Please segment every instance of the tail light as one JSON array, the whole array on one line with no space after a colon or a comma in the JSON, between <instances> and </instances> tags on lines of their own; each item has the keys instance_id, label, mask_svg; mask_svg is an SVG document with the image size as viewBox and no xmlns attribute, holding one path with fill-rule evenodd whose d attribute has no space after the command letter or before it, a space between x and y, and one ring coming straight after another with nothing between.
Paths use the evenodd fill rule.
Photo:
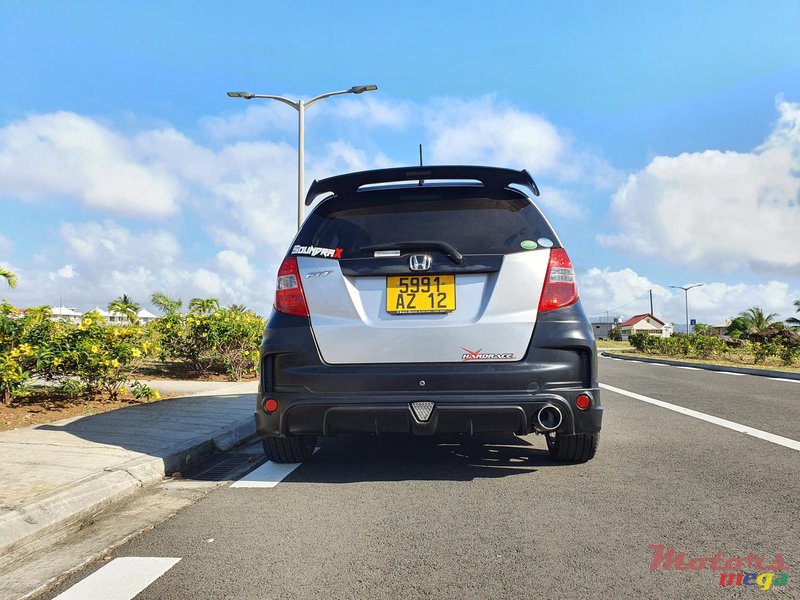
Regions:
<instances>
[{"instance_id":1,"label":"tail light","mask_svg":"<svg viewBox=\"0 0 800 600\"><path fill-rule=\"evenodd\" d=\"M275 300L275 309L281 312L292 315L309 317L308 309L302 286L299 270L296 258L292 257L286 257L281 265L278 273Z\"/></svg>"},{"instance_id":2,"label":"tail light","mask_svg":"<svg viewBox=\"0 0 800 600\"><path fill-rule=\"evenodd\" d=\"M550 251L550 258L542 294L539 304L539 312L544 312L568 306L575 303L578 298L574 272L571 262L564 248L555 248Z\"/></svg>"}]
</instances>

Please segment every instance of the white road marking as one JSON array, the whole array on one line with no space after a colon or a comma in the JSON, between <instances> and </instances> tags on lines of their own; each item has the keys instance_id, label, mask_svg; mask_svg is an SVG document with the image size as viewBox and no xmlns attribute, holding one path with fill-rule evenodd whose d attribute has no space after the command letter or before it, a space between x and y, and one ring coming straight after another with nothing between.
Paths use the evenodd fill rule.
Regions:
<instances>
[{"instance_id":1,"label":"white road marking","mask_svg":"<svg viewBox=\"0 0 800 600\"><path fill-rule=\"evenodd\" d=\"M688 370L699 371L703 369L693 367L683 366L677 366L676 368Z\"/></svg>"},{"instance_id":2,"label":"white road marking","mask_svg":"<svg viewBox=\"0 0 800 600\"><path fill-rule=\"evenodd\" d=\"M747 374L739 373L724 371L714 371L714 372L727 375L736 376L744 376Z\"/></svg>"},{"instance_id":3,"label":"white road marking","mask_svg":"<svg viewBox=\"0 0 800 600\"><path fill-rule=\"evenodd\" d=\"M230 488L270 488L274 487L284 479L298 467L303 463L276 463L268 461L231 485Z\"/></svg>"},{"instance_id":4,"label":"white road marking","mask_svg":"<svg viewBox=\"0 0 800 600\"><path fill-rule=\"evenodd\" d=\"M796 380L783 378L770 378L771 380L778 381L789 382L791 383L800 384L800 380Z\"/></svg>"},{"instance_id":5,"label":"white road marking","mask_svg":"<svg viewBox=\"0 0 800 600\"><path fill-rule=\"evenodd\" d=\"M113 560L67 590L53 600L84 600L88 599L119 600L131 600L175 565L181 558L137 557L122 557Z\"/></svg>"},{"instance_id":6,"label":"white road marking","mask_svg":"<svg viewBox=\"0 0 800 600\"><path fill-rule=\"evenodd\" d=\"M609 391L661 407L742 433L779 445L795 450L800 452L800 441L795 440L777 435L714 416L663 401L602 383L599 383L600 387Z\"/></svg>"},{"instance_id":7,"label":"white road marking","mask_svg":"<svg viewBox=\"0 0 800 600\"><path fill-rule=\"evenodd\" d=\"M668 366L667 364L661 363L646 363L649 364L652 366Z\"/></svg>"},{"instance_id":8,"label":"white road marking","mask_svg":"<svg viewBox=\"0 0 800 600\"><path fill-rule=\"evenodd\" d=\"M231 484L230 488L270 488L274 487L284 479L303 463L276 463L268 461L255 469L246 476ZM319 446L314 449L315 454L319 450Z\"/></svg>"}]
</instances>

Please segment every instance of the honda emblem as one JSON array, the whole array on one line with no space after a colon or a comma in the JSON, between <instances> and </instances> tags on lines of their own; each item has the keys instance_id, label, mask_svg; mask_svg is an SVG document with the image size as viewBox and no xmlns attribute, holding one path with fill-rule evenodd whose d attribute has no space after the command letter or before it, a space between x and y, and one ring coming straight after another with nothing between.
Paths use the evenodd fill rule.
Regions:
<instances>
[{"instance_id":1,"label":"honda emblem","mask_svg":"<svg viewBox=\"0 0 800 600\"><path fill-rule=\"evenodd\" d=\"M432 263L432 259L430 255L426 254L420 255L411 255L409 263L410 270L415 271L426 271L430 269Z\"/></svg>"}]
</instances>

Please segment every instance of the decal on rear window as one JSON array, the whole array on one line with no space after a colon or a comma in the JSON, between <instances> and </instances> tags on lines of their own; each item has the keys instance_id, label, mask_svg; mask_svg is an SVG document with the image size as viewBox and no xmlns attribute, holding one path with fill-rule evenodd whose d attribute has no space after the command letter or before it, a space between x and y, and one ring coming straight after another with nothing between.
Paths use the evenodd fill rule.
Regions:
<instances>
[{"instance_id":1,"label":"decal on rear window","mask_svg":"<svg viewBox=\"0 0 800 600\"><path fill-rule=\"evenodd\" d=\"M520 245L523 249L530 250L536 249L538 247L537 243L531 240L523 240L520 244Z\"/></svg>"},{"instance_id":2,"label":"decal on rear window","mask_svg":"<svg viewBox=\"0 0 800 600\"><path fill-rule=\"evenodd\" d=\"M538 244L543 247L546 248L552 248L554 244L552 240L548 238L544 237L538 239Z\"/></svg>"},{"instance_id":3,"label":"decal on rear window","mask_svg":"<svg viewBox=\"0 0 800 600\"><path fill-rule=\"evenodd\" d=\"M290 254L297 255L308 255L314 257L320 256L322 257L340 259L344 248L330 248L318 247L311 245L307 246L301 245L295 245Z\"/></svg>"}]
</instances>

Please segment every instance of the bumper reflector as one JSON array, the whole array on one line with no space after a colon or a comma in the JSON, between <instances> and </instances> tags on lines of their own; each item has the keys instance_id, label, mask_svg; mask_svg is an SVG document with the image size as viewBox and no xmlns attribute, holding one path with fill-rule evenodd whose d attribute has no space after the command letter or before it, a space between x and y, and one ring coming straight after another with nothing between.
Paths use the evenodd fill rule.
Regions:
<instances>
[{"instance_id":1,"label":"bumper reflector","mask_svg":"<svg viewBox=\"0 0 800 600\"><path fill-rule=\"evenodd\" d=\"M434 403L427 401L420 401L416 402L412 402L411 405L412 410L415 416L418 420L423 422L427 422L431 415L434 407Z\"/></svg>"},{"instance_id":2,"label":"bumper reflector","mask_svg":"<svg viewBox=\"0 0 800 600\"><path fill-rule=\"evenodd\" d=\"M576 397L575 403L578 408L582 410L587 410L591 405L591 398L586 394L581 394Z\"/></svg>"},{"instance_id":3,"label":"bumper reflector","mask_svg":"<svg viewBox=\"0 0 800 600\"><path fill-rule=\"evenodd\" d=\"M271 413L278 409L278 404L275 399L269 398L264 403L264 408L267 413Z\"/></svg>"}]
</instances>

